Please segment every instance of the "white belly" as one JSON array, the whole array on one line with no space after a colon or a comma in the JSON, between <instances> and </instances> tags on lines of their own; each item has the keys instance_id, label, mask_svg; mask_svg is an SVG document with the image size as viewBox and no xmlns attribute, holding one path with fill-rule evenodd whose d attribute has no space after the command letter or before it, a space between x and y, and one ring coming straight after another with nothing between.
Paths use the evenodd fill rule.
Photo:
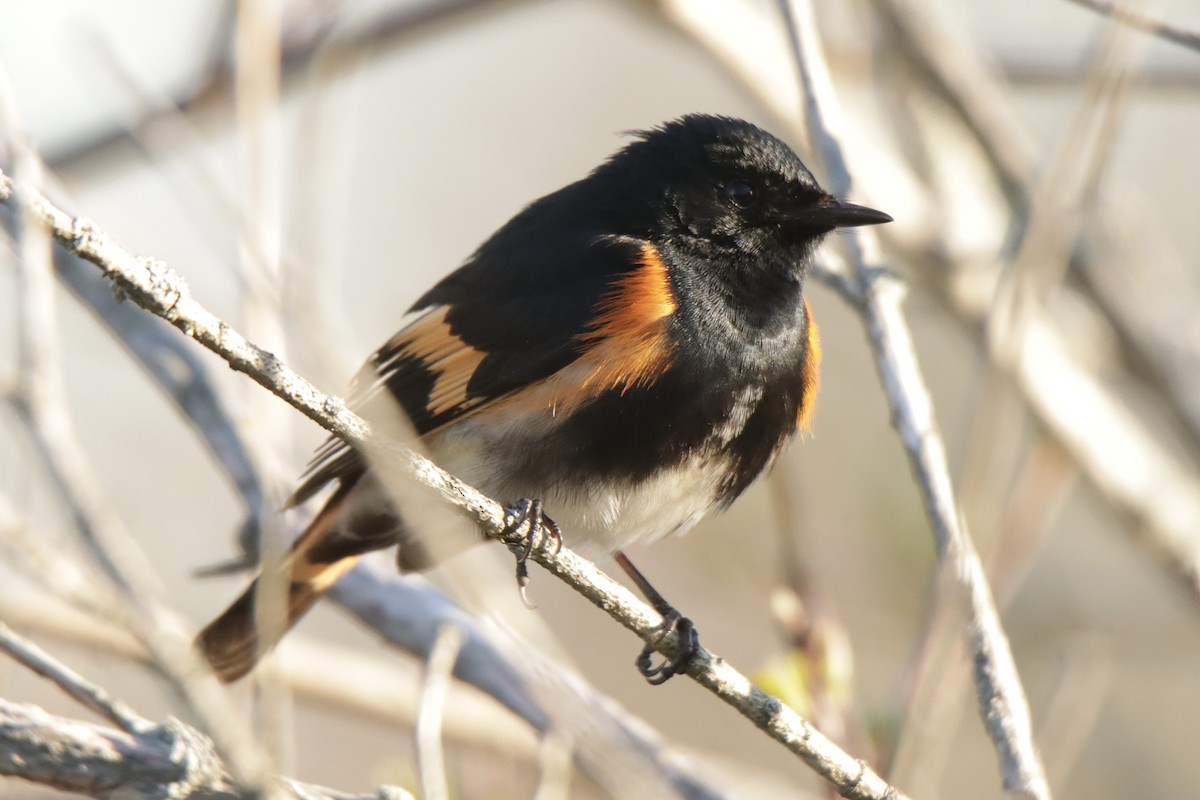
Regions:
<instances>
[{"instance_id":1,"label":"white belly","mask_svg":"<svg viewBox=\"0 0 1200 800\"><path fill-rule=\"evenodd\" d=\"M637 543L649 542L670 534L686 532L713 509L718 487L724 476L721 469L697 458L676 467L663 470L648 479L626 484L607 481L597 481L570 489L522 486L512 480L505 460L496 454L501 448L489 446L477 430L461 436L456 432L434 436L427 442L436 462L450 473L458 476L498 501L507 504L523 499L543 500L545 514L559 525L567 546L587 552L609 552Z\"/></svg>"}]
</instances>

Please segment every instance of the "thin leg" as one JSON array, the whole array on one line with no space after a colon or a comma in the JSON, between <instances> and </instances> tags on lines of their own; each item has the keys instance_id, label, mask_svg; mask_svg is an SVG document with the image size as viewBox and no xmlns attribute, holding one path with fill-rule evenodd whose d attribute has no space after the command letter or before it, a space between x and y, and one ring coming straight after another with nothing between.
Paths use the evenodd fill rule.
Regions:
<instances>
[{"instance_id":1,"label":"thin leg","mask_svg":"<svg viewBox=\"0 0 1200 800\"><path fill-rule=\"evenodd\" d=\"M635 662L639 672L653 685L660 685L675 675L686 671L700 647L698 635L693 622L678 611L657 591L623 552L618 550L613 557L664 620L663 628L653 641L644 647ZM651 660L659 644L674 631L679 631L681 650L672 657L667 657L657 666L653 666Z\"/></svg>"}]
</instances>

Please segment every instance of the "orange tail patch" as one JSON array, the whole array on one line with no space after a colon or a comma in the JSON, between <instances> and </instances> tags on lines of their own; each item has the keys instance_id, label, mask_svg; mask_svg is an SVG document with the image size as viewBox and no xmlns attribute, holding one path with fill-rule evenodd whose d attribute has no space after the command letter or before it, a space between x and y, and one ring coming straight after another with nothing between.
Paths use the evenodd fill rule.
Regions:
<instances>
[{"instance_id":1,"label":"orange tail patch","mask_svg":"<svg viewBox=\"0 0 1200 800\"><path fill-rule=\"evenodd\" d=\"M265 653L269 651L337 581L354 567L361 555L358 551L342 554L331 561L319 561L313 558L314 551L330 531L347 496L341 492L334 496L297 540L288 556L273 569L272 579L286 583L286 598L280 609L280 620L265 619L261 628L256 598L264 576L257 577L237 600L201 631L196 640L197 648L223 682L232 682L250 672Z\"/></svg>"}]
</instances>

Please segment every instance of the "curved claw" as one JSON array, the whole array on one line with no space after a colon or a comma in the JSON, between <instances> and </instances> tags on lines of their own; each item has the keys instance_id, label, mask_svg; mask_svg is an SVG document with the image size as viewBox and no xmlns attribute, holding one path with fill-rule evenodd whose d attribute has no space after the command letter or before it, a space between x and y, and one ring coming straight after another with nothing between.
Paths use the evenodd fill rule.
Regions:
<instances>
[{"instance_id":1,"label":"curved claw","mask_svg":"<svg viewBox=\"0 0 1200 800\"><path fill-rule=\"evenodd\" d=\"M529 599L527 592L527 587L529 582L528 573L523 562L518 562L517 571L518 590L521 601L526 609L532 611L537 609L537 605Z\"/></svg>"},{"instance_id":2,"label":"curved claw","mask_svg":"<svg viewBox=\"0 0 1200 800\"><path fill-rule=\"evenodd\" d=\"M698 633L693 622L671 608L664 616L664 625L652 643L646 644L635 661L636 668L651 685L661 685L674 676L687 670L700 647ZM681 642L681 649L673 656L665 659L655 667L651 660L659 644L674 631L678 631Z\"/></svg>"},{"instance_id":3,"label":"curved claw","mask_svg":"<svg viewBox=\"0 0 1200 800\"><path fill-rule=\"evenodd\" d=\"M549 536L553 543L555 556L561 550L563 541L561 530L555 522L543 513L543 508L541 499L524 498L510 507L511 517L505 531L512 533L526 527L525 539L521 550L516 556L516 578L520 595L524 605L531 610L537 607L528 598L526 591L529 581L527 562L536 547L540 545L542 535Z\"/></svg>"}]
</instances>

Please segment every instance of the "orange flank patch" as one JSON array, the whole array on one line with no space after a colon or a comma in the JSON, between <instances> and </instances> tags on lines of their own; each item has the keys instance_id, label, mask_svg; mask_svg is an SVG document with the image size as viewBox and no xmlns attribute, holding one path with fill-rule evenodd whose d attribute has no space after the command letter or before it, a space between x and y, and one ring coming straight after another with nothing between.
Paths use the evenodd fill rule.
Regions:
<instances>
[{"instance_id":1,"label":"orange flank patch","mask_svg":"<svg viewBox=\"0 0 1200 800\"><path fill-rule=\"evenodd\" d=\"M404 354L418 359L437 377L427 402L427 410L434 416L467 404L467 385L475 371L487 354L468 345L452 332L445 318L449 309L443 308L431 312L415 322L396 337L395 344Z\"/></svg>"},{"instance_id":2,"label":"orange flank patch","mask_svg":"<svg viewBox=\"0 0 1200 800\"><path fill-rule=\"evenodd\" d=\"M818 328L813 318L806 298L804 303L807 326L807 353L801 376L802 383L800 408L797 423L799 429L806 432L810 429L811 421L815 406L815 401L819 386L819 371L822 353Z\"/></svg>"}]
</instances>

